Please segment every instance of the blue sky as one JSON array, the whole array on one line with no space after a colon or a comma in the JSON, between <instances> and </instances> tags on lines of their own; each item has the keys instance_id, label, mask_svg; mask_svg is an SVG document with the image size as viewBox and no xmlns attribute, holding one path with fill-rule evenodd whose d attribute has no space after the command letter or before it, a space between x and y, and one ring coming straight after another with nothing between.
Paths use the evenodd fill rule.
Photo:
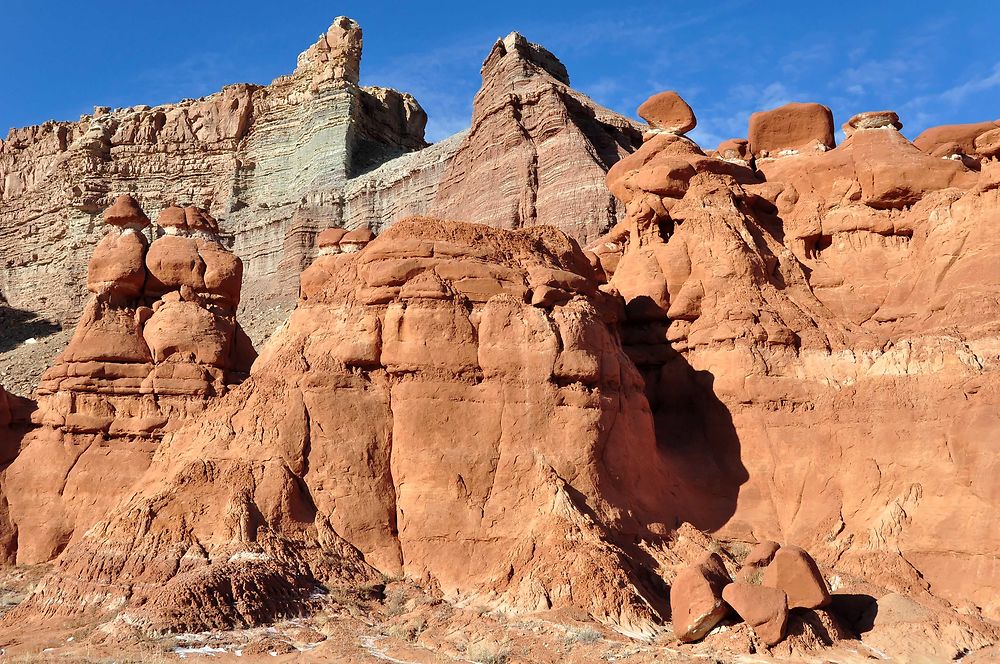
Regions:
<instances>
[{"instance_id":1,"label":"blue sky","mask_svg":"<svg viewBox=\"0 0 1000 664\"><path fill-rule=\"evenodd\" d=\"M867 110L896 109L910 138L929 125L1000 119L1000 2L995 0L846 3L724 0L719 2L516 2L487 3L453 2L333 2L244 0L232 3L190 0L83 3L76 1L0 0L0 20L5 26L0 46L0 131L52 119L71 120L99 105L157 104L209 94L232 82L264 83L293 69L296 58L339 13L356 18L364 30L363 84L390 86L413 93L429 113L428 138L436 141L468 126L481 63L495 39L515 29L552 50L567 66L573 86L614 110L630 115L648 95L666 89L677 89L693 107L699 122L692 136L708 149L726 138L745 135L749 113L793 101L818 101L832 107L838 126L854 113Z\"/></svg>"}]
</instances>

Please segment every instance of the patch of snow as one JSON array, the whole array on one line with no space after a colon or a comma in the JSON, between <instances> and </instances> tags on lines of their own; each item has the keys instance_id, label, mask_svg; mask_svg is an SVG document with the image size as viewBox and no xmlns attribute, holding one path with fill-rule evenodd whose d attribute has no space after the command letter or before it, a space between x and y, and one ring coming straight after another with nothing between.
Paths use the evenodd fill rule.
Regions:
<instances>
[{"instance_id":1,"label":"patch of snow","mask_svg":"<svg viewBox=\"0 0 1000 664\"><path fill-rule=\"evenodd\" d=\"M201 655L213 657L218 653L225 653L227 649L220 647L207 646L195 647L176 647L172 650L182 659L186 659L188 655Z\"/></svg>"}]
</instances>

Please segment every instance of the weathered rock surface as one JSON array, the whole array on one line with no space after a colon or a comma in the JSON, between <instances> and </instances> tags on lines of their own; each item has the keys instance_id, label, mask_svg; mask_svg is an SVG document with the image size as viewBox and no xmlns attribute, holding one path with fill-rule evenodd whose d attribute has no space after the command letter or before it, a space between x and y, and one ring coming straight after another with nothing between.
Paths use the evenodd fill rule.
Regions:
<instances>
[{"instance_id":1,"label":"weathered rock surface","mask_svg":"<svg viewBox=\"0 0 1000 664\"><path fill-rule=\"evenodd\" d=\"M996 156L988 149L985 154L981 154L982 143L977 146L977 139L981 136L1000 128L1000 120L986 122L937 126L926 129L914 139L914 145L926 153L936 156L949 157L955 155L964 155L975 158Z\"/></svg>"},{"instance_id":2,"label":"weathered rock surface","mask_svg":"<svg viewBox=\"0 0 1000 664\"><path fill-rule=\"evenodd\" d=\"M748 138L751 152L757 157L776 157L803 152L821 152L834 147L834 127L832 114L829 108L815 103L790 103L775 109L751 114L748 132Z\"/></svg>"},{"instance_id":3,"label":"weathered rock surface","mask_svg":"<svg viewBox=\"0 0 1000 664\"><path fill-rule=\"evenodd\" d=\"M666 606L639 562L662 549L667 526L654 520L668 494L638 373L624 354L613 326L622 304L599 290L600 277L576 243L548 226L516 232L417 218L393 226L359 252L322 255L302 276L302 298L286 327L256 363L251 377L187 427L167 435L149 469L133 485L134 493L67 548L53 574L8 620L98 610L145 629L191 631L257 623L304 609L308 595L322 586L371 582L380 573L431 580L445 597L518 612L572 606L632 633L648 633ZM206 611L189 611L221 593L233 598ZM532 293L543 290L561 295L533 306Z\"/></svg>"},{"instance_id":4,"label":"weathered rock surface","mask_svg":"<svg viewBox=\"0 0 1000 664\"><path fill-rule=\"evenodd\" d=\"M789 608L785 592L781 589L739 582L728 584L723 590L722 597L729 606L750 626L765 645L772 646L783 640L788 622Z\"/></svg>"},{"instance_id":5,"label":"weathered rock surface","mask_svg":"<svg viewBox=\"0 0 1000 664\"><path fill-rule=\"evenodd\" d=\"M21 450L2 474L11 520L17 525L16 562L30 564L48 561L104 514L127 491L147 467L161 437L207 407L208 402L245 378L256 355L234 317L239 303L242 263L222 246L214 233L215 221L201 209L166 208L160 216L165 225L151 244L145 234L149 222L135 200L125 195L106 211L106 236L100 241L88 269L87 287L93 293L68 347L41 379L38 409L32 416L38 428L26 435Z\"/></svg>"},{"instance_id":6,"label":"weathered rock surface","mask_svg":"<svg viewBox=\"0 0 1000 664\"><path fill-rule=\"evenodd\" d=\"M695 128L697 122L693 111L684 99L674 91L665 91L652 96L639 106L637 114L655 129L674 134L682 135Z\"/></svg>"},{"instance_id":7,"label":"weathered rock surface","mask_svg":"<svg viewBox=\"0 0 1000 664\"><path fill-rule=\"evenodd\" d=\"M808 552L799 547L784 545L777 550L764 572L761 585L783 591L787 599L787 607L791 609L797 608L814 609L822 608L830 603L831 597L825 581L815 562Z\"/></svg>"},{"instance_id":8,"label":"weathered rock surface","mask_svg":"<svg viewBox=\"0 0 1000 664\"><path fill-rule=\"evenodd\" d=\"M603 108L571 88L565 67L551 53L514 32L497 42L482 66L483 85L474 101L472 125L449 164L428 213L438 217L471 221L507 228L519 228L545 224L554 226L581 241L590 241L608 230L620 218L616 203L603 184L603 177L610 167L641 144L641 137L633 122Z\"/></svg>"}]
</instances>

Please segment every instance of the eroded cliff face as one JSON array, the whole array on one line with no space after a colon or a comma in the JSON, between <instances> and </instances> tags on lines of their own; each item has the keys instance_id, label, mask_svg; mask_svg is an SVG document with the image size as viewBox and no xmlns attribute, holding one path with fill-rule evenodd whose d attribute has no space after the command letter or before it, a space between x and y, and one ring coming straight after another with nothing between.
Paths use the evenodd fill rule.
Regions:
<instances>
[{"instance_id":1,"label":"eroded cliff face","mask_svg":"<svg viewBox=\"0 0 1000 664\"><path fill-rule=\"evenodd\" d=\"M631 121L601 108L569 87L565 69L554 56L515 33L495 45L483 68L483 87L476 98L471 131L427 148L422 136L427 117L413 96L386 88L358 86L362 41L359 25L341 16L299 59L295 71L265 86L233 85L210 97L152 108L99 109L75 123L55 122L11 131L0 152L0 290L10 306L73 323L84 307L82 266L100 236L98 215L120 193L133 194L155 221L160 209L174 205L203 207L218 219L227 243L245 264L245 302L261 306L275 304L286 314L297 298L298 274L316 257L315 236L329 226L382 228L410 214L430 214L512 228L550 223L583 240L598 236L617 220L616 204L602 183L609 165L639 145L639 133Z\"/></svg>"},{"instance_id":2,"label":"eroded cliff face","mask_svg":"<svg viewBox=\"0 0 1000 664\"><path fill-rule=\"evenodd\" d=\"M429 213L442 218L468 220L510 229L550 224L582 242L592 240L613 226L620 216L615 200L599 180L600 175L640 145L640 135L634 123L597 105L571 88L567 70L549 51L514 32L494 45L482 68L483 84L475 99L471 128L446 170Z\"/></svg>"},{"instance_id":3,"label":"eroded cliff face","mask_svg":"<svg viewBox=\"0 0 1000 664\"><path fill-rule=\"evenodd\" d=\"M626 301L625 349L641 368L660 441L679 429L686 434L663 450L673 461L671 477L684 486L682 518L726 538L795 541L832 566L905 591L930 591L959 604L970 602L996 617L1000 569L991 553L999 543L989 526L997 517L992 445L996 436L1000 338L1000 246L991 233L1000 208L997 161L938 158L920 151L900 134L894 112L860 114L850 121L847 141L832 150L821 141L829 127L787 139L806 148L782 150L783 156L727 162L728 172L681 136L655 137L609 172L608 186L627 203L627 219L615 232L593 245ZM720 430L702 403L678 400L678 364L691 366L729 414L729 431Z\"/></svg>"},{"instance_id":4,"label":"eroded cliff face","mask_svg":"<svg viewBox=\"0 0 1000 664\"><path fill-rule=\"evenodd\" d=\"M657 520L671 500L639 374L623 352L613 325L621 314L619 299L599 291L600 273L575 242L551 227L514 232L417 217L395 225L360 252L323 254L302 276L302 299L285 328L255 365L250 380L223 398L195 424L170 435L129 497L68 548L42 590L17 611L25 618L93 612L145 630L197 631L264 622L300 610L317 588L373 582L379 573L425 579L451 600L478 601L518 613L563 606L583 609L630 632L648 633L664 611L664 600L642 563L661 544L671 525ZM331 236L324 247L344 247L352 238ZM211 599L232 592L226 603Z\"/></svg>"}]
</instances>

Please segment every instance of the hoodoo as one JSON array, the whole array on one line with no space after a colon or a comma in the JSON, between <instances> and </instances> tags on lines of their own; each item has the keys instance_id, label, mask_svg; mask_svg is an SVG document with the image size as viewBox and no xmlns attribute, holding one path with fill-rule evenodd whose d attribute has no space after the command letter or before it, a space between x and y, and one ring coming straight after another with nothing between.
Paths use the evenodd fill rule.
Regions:
<instances>
[{"instance_id":1,"label":"hoodoo","mask_svg":"<svg viewBox=\"0 0 1000 664\"><path fill-rule=\"evenodd\" d=\"M5 487L11 517L18 526L17 562L30 564L48 561L103 516L145 471L162 436L178 427L246 377L256 354L236 320L242 271L241 261L218 242L216 221L200 208L166 208L157 218L156 239L148 241L149 220L131 195L124 194L105 213L106 234L97 247L88 268L87 288L93 293L69 345L43 377L38 389L39 405L32 418L40 426L26 437L21 451L5 472Z\"/></svg>"}]
</instances>

